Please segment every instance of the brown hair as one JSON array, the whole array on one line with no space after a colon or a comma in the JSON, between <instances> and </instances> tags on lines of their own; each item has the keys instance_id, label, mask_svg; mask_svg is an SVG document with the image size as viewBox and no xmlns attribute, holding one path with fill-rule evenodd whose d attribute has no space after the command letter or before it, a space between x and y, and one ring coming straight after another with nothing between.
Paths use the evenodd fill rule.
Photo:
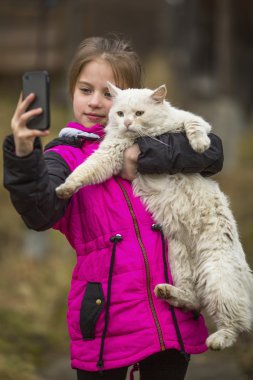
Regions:
<instances>
[{"instance_id":1,"label":"brown hair","mask_svg":"<svg viewBox=\"0 0 253 380\"><path fill-rule=\"evenodd\" d=\"M69 92L72 97L73 95L75 86L81 71L84 66L85 65L93 60L102 59L109 63L113 72L116 85L121 88L142 88L143 70L138 56L129 43L115 36L111 37L91 37L82 41L71 63L69 71Z\"/></svg>"}]
</instances>

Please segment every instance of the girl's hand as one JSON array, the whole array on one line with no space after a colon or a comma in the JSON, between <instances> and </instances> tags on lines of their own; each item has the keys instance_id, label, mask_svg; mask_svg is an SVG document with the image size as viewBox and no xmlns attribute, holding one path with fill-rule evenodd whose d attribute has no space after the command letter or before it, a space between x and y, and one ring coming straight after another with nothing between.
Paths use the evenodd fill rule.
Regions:
<instances>
[{"instance_id":1,"label":"girl's hand","mask_svg":"<svg viewBox=\"0 0 253 380\"><path fill-rule=\"evenodd\" d=\"M126 149L124 153L124 161L122 170L120 174L122 178L132 181L136 176L137 172L137 165L138 157L140 153L140 149L137 143L132 146Z\"/></svg>"},{"instance_id":2,"label":"girl's hand","mask_svg":"<svg viewBox=\"0 0 253 380\"><path fill-rule=\"evenodd\" d=\"M11 126L14 138L16 155L20 157L29 155L33 150L34 145L34 141L36 137L41 137L49 135L49 131L42 131L34 129L29 129L27 126L28 121L33 117L38 115L43 112L42 108L38 108L28 111L26 111L28 107L32 102L35 98L35 94L31 93L22 101L22 94L21 94L14 114L11 121Z\"/></svg>"}]
</instances>

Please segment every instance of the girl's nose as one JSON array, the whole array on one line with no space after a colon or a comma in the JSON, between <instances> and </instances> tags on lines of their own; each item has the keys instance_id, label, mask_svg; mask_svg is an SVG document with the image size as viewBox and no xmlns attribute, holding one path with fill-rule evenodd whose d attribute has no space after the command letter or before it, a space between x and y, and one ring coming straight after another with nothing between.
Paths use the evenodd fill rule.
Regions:
<instances>
[{"instance_id":1,"label":"girl's nose","mask_svg":"<svg viewBox=\"0 0 253 380\"><path fill-rule=\"evenodd\" d=\"M89 105L91 108L96 108L101 107L101 95L97 93L93 93L91 97L90 96Z\"/></svg>"}]
</instances>

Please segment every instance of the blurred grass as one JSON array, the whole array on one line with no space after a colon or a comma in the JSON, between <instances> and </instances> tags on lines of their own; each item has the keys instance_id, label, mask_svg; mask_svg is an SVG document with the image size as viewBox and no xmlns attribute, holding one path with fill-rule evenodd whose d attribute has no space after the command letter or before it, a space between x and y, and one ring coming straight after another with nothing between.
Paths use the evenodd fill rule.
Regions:
<instances>
[{"instance_id":1,"label":"blurred grass","mask_svg":"<svg viewBox=\"0 0 253 380\"><path fill-rule=\"evenodd\" d=\"M36 259L25 255L24 248L24 236L27 230L12 206L7 192L1 186L0 193L1 202L0 235L1 242L0 251L0 324L1 328L0 337L0 379L14 380L42 380L38 370L46 366L56 358L68 354L69 344L66 323L66 316L67 296L74 260L74 255L64 238L59 234L53 231L47 232L50 243L49 252L44 258ZM253 130L243 131L241 138L238 142L239 160L237 165L232 172L218 174L215 179L219 182L223 191L229 196L234 214L238 223L241 239L249 261L253 268L253 199L252 195L253 183ZM2 142L6 135L10 133L10 122L17 100L19 90L9 90L1 87L0 94L1 98L0 107L0 137ZM237 346L229 351L230 360L236 360L243 369L244 373L250 373L253 361L253 353L252 340L243 338ZM52 128L50 136L44 142L56 137L59 131L69 119L69 110L53 96L52 101ZM2 154L1 156L1 174L2 172ZM223 356L227 358L228 350Z\"/></svg>"},{"instance_id":2,"label":"blurred grass","mask_svg":"<svg viewBox=\"0 0 253 380\"><path fill-rule=\"evenodd\" d=\"M48 254L41 258L29 257L25 251L24 240L27 230L19 216L15 211L10 201L8 192L1 187L0 192L1 203L0 234L1 243L0 250L0 350L0 379L14 380L41 380L37 370L46 366L56 358L60 356L68 356L69 346L69 341L66 324L67 295L74 261L74 255L64 238L58 233L54 231L47 232L44 238L50 241ZM16 106L19 89L15 96L6 88L1 87L0 94L1 98L0 105L0 137L2 142L7 134L11 133L10 126L10 121ZM44 144L51 139L57 136L59 130L67 123L69 110L53 98L52 105L52 127L50 137L44 140ZM1 178L2 176L2 153L1 155Z\"/></svg>"},{"instance_id":3,"label":"blurred grass","mask_svg":"<svg viewBox=\"0 0 253 380\"><path fill-rule=\"evenodd\" d=\"M252 168L253 162L253 131L251 127L247 130L242 132L241 138L238 142L238 161L237 165L233 170L233 172L225 173L227 172L221 173L218 177L218 181L222 189L228 196L230 200L232 209L238 225L239 233L245 252L249 261L253 268L253 198L252 194L253 190L253 172Z\"/></svg>"}]
</instances>

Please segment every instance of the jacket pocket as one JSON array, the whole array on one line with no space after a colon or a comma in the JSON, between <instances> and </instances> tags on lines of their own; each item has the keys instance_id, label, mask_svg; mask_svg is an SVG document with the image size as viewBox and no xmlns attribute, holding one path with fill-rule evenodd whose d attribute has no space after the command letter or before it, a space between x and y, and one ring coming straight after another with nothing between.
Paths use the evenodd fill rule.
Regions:
<instances>
[{"instance_id":1,"label":"jacket pocket","mask_svg":"<svg viewBox=\"0 0 253 380\"><path fill-rule=\"evenodd\" d=\"M98 318L102 311L105 300L104 299L103 291L101 283L95 282L88 282L84 295L81 306L80 315L80 327L82 335L84 340L91 339L95 339L95 328Z\"/></svg>"}]
</instances>

